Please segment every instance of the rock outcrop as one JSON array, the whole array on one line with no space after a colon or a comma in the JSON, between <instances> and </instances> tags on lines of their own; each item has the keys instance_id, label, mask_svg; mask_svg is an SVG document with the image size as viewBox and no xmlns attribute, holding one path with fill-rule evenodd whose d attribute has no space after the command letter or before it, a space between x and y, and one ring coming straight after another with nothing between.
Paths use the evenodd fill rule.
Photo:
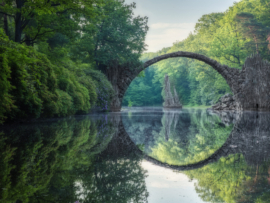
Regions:
<instances>
[{"instance_id":1,"label":"rock outcrop","mask_svg":"<svg viewBox=\"0 0 270 203\"><path fill-rule=\"evenodd\" d=\"M172 95L171 90L170 84L169 77L168 75L165 75L164 82L164 90L165 96L163 106L165 108L182 108L182 106L179 100L178 95L174 86L174 95Z\"/></svg>"},{"instance_id":2,"label":"rock outcrop","mask_svg":"<svg viewBox=\"0 0 270 203\"><path fill-rule=\"evenodd\" d=\"M226 94L220 98L216 104L212 106L212 109L215 110L235 110L236 108L236 104L234 96L230 94Z\"/></svg>"}]
</instances>

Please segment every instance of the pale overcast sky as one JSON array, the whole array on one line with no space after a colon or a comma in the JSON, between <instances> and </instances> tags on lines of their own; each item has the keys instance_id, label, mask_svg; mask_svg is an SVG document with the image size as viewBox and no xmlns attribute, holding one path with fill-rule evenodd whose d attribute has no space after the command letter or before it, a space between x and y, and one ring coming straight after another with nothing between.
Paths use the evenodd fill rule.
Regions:
<instances>
[{"instance_id":1,"label":"pale overcast sky","mask_svg":"<svg viewBox=\"0 0 270 203\"><path fill-rule=\"evenodd\" d=\"M197 21L202 15L207 14L214 12L222 12L226 11L229 7L233 5L233 2L238 2L241 0L124 0L128 4L134 1L138 7L134 10L135 15L148 16L149 20L148 24L150 28L147 35L146 39L146 43L148 46L147 52L154 52L166 47L172 46L173 42L180 41L186 38L190 32L193 32L195 25Z\"/></svg>"}]
</instances>

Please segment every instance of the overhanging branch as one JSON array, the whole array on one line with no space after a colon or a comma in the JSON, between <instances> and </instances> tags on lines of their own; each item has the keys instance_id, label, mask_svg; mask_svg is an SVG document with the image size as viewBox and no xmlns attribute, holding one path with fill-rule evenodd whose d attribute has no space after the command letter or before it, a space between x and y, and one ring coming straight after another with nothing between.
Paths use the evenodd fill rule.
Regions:
<instances>
[{"instance_id":1,"label":"overhanging branch","mask_svg":"<svg viewBox=\"0 0 270 203\"><path fill-rule=\"evenodd\" d=\"M1 12L0 10L0 13L14 18L16 17L13 15L7 14L9 13Z\"/></svg>"}]
</instances>

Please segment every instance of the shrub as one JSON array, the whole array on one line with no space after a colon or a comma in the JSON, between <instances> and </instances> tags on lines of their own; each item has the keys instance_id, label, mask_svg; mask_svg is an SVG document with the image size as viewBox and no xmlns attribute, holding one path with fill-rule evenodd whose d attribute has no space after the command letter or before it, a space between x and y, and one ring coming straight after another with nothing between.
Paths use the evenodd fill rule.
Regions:
<instances>
[{"instance_id":1,"label":"shrub","mask_svg":"<svg viewBox=\"0 0 270 203\"><path fill-rule=\"evenodd\" d=\"M38 52L32 47L25 46L11 41L7 38L2 29L0 29L0 119L0 124L6 119L31 118L61 116L71 115L77 113L87 113L92 106L96 105L104 110L108 109L108 104L113 95L113 89L110 83L103 74L98 71L93 70L85 64L76 64L69 59L54 61L55 65L48 59L46 55Z\"/></svg>"},{"instance_id":2,"label":"shrub","mask_svg":"<svg viewBox=\"0 0 270 203\"><path fill-rule=\"evenodd\" d=\"M57 98L56 89L56 77L53 71L53 66L46 57L46 56L37 52L31 47L27 47L10 41L4 34L2 30L0 32L0 41L1 45L0 50L0 69L1 81L0 90L1 94L0 105L0 117L3 121L4 117L12 118L39 117L43 111L50 115L55 110Z\"/></svg>"},{"instance_id":3,"label":"shrub","mask_svg":"<svg viewBox=\"0 0 270 203\"><path fill-rule=\"evenodd\" d=\"M93 80L96 87L97 97L96 106L102 110L108 110L109 108L109 106L108 106L112 98L113 98L114 92L113 88L111 84L107 79L105 75L99 71L91 69L85 69L84 71L87 77L88 76L89 76L94 79Z\"/></svg>"}]
</instances>

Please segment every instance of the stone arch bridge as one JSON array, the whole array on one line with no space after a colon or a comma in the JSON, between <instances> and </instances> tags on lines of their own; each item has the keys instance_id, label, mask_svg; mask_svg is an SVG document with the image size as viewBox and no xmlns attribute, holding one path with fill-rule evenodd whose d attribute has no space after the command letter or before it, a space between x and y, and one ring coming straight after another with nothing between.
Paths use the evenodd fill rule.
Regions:
<instances>
[{"instance_id":1,"label":"stone arch bridge","mask_svg":"<svg viewBox=\"0 0 270 203\"><path fill-rule=\"evenodd\" d=\"M223 65L212 59L200 54L180 51L159 56L145 62L142 66L135 69L132 69L127 66L111 68L109 68L107 76L115 91L115 95L110 104L110 109L115 112L120 111L122 100L125 94L125 93L133 79L143 70L152 65L160 61L171 58L184 57L198 60L204 62L212 67L224 78L231 89L236 103L236 111L249 110L270 110L270 63L261 59L259 55L253 55L247 58L241 70Z\"/></svg>"},{"instance_id":2,"label":"stone arch bridge","mask_svg":"<svg viewBox=\"0 0 270 203\"><path fill-rule=\"evenodd\" d=\"M255 113L233 114L230 112L222 112L221 118L227 125L230 117L234 117L235 124L232 131L224 144L214 153L206 159L193 164L178 166L180 165L169 165L149 156L141 151L131 139L126 131L122 122L121 115L120 113L116 113L109 118L116 130L114 135L106 150L101 153L104 155L109 154L118 158L121 156L128 158L130 154L135 154L157 166L168 168L175 170L184 171L197 169L218 161L222 157L226 157L232 154L242 154L247 162L250 166L257 166L262 164L269 159L270 147L270 128L269 123L270 119L270 115L265 113Z\"/></svg>"}]
</instances>

